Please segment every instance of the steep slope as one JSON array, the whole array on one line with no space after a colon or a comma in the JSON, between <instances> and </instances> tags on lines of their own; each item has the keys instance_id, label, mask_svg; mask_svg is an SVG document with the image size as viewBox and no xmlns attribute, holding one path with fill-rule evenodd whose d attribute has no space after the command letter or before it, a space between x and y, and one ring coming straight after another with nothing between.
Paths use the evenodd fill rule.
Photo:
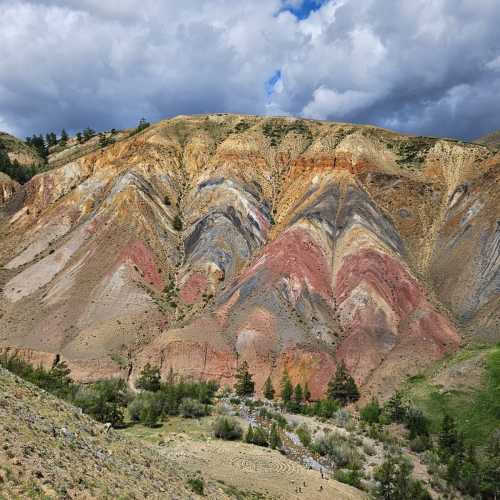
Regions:
<instances>
[{"instance_id":1,"label":"steep slope","mask_svg":"<svg viewBox=\"0 0 500 500\"><path fill-rule=\"evenodd\" d=\"M19 164L29 166L38 165L44 162L35 149L26 144L26 143L7 133L0 131L0 149L4 149L7 153L9 158L12 162L17 161Z\"/></svg>"},{"instance_id":2,"label":"steep slope","mask_svg":"<svg viewBox=\"0 0 500 500\"><path fill-rule=\"evenodd\" d=\"M2 172L0 172L0 206L5 204L6 202L10 200L19 188L19 184L8 176Z\"/></svg>"},{"instance_id":3,"label":"steep slope","mask_svg":"<svg viewBox=\"0 0 500 500\"><path fill-rule=\"evenodd\" d=\"M500 148L500 131L495 131L479 138L474 141L478 143L483 144L493 150L499 150Z\"/></svg>"},{"instance_id":4,"label":"steep slope","mask_svg":"<svg viewBox=\"0 0 500 500\"><path fill-rule=\"evenodd\" d=\"M7 499L30 498L199 498L187 486L186 482L190 475L177 464L169 460L148 444L124 437L114 430L107 431L103 425L97 423L68 404L21 380L0 367L0 389L2 396L0 403L0 433L2 437L2 446L0 450L0 496ZM218 486L210 483L207 489L211 498L228 498Z\"/></svg>"},{"instance_id":5,"label":"steep slope","mask_svg":"<svg viewBox=\"0 0 500 500\"><path fill-rule=\"evenodd\" d=\"M320 396L340 359L368 391L387 392L406 376L458 347L461 336L497 338L499 321L500 251L498 225L500 156L481 146L428 138L409 137L370 127L282 118L265 118L231 115L179 117L161 122L136 135L33 178L24 188L23 207L6 206L5 237L0 244L2 300L1 307L0 346L48 363L58 354L67 360L77 378L87 380L119 374L134 378L145 362L157 362L165 374L170 369L231 383L240 359L248 360L259 388L269 373L277 382L286 367L295 382L309 382L314 397Z\"/></svg>"}]
</instances>

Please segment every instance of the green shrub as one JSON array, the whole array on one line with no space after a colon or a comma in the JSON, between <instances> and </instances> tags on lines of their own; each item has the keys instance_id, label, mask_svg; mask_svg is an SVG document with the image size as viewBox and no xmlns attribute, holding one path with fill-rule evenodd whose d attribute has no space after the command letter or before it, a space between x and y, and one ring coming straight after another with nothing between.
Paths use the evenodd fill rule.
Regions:
<instances>
[{"instance_id":1,"label":"green shrub","mask_svg":"<svg viewBox=\"0 0 500 500\"><path fill-rule=\"evenodd\" d=\"M361 467L362 463L362 458L358 451L348 441L348 440L339 434L331 431L330 433L321 435L315 439L311 447L316 452L323 456L327 456L339 467L343 467L353 469L357 469Z\"/></svg>"},{"instance_id":2,"label":"green shrub","mask_svg":"<svg viewBox=\"0 0 500 500\"><path fill-rule=\"evenodd\" d=\"M199 401L195 399L189 398L184 398L179 406L179 411L181 415L186 418L197 418L208 415L208 411L207 406L203 404Z\"/></svg>"},{"instance_id":3,"label":"green shrub","mask_svg":"<svg viewBox=\"0 0 500 500\"><path fill-rule=\"evenodd\" d=\"M382 410L377 400L373 398L370 403L361 408L360 413L361 420L366 422L370 424L378 423L382 412Z\"/></svg>"},{"instance_id":4,"label":"green shrub","mask_svg":"<svg viewBox=\"0 0 500 500\"><path fill-rule=\"evenodd\" d=\"M335 401L326 399L328 400L323 400L315 402L311 409L310 407L309 413L316 416L324 418L332 418L339 408L339 404Z\"/></svg>"},{"instance_id":5,"label":"green shrub","mask_svg":"<svg viewBox=\"0 0 500 500\"><path fill-rule=\"evenodd\" d=\"M75 405L81 407L83 411L102 423L110 423L115 427L123 426L123 412L129 400L129 396L126 384L122 379L112 379L110 380L104 380L88 386L80 387L75 396Z\"/></svg>"},{"instance_id":6,"label":"green shrub","mask_svg":"<svg viewBox=\"0 0 500 500\"><path fill-rule=\"evenodd\" d=\"M144 392L138 395L128 404L128 412L131 419L136 422L140 422L149 427L153 427L157 424L162 412L161 400L156 393L148 392Z\"/></svg>"},{"instance_id":7,"label":"green shrub","mask_svg":"<svg viewBox=\"0 0 500 500\"><path fill-rule=\"evenodd\" d=\"M408 460L395 454L391 454L386 457L382 465L377 468L374 476L378 483L375 489L375 497L386 500L430 500L432 498L419 481L415 481L411 477L412 466Z\"/></svg>"},{"instance_id":8,"label":"green shrub","mask_svg":"<svg viewBox=\"0 0 500 500\"><path fill-rule=\"evenodd\" d=\"M192 478L187 481L188 484L191 489L191 490L199 495L204 495L204 482L202 479L198 478Z\"/></svg>"},{"instance_id":9,"label":"green shrub","mask_svg":"<svg viewBox=\"0 0 500 500\"><path fill-rule=\"evenodd\" d=\"M214 436L221 439L228 440L240 440L243 434L243 431L236 419L230 417L224 416L220 416L214 421L213 428Z\"/></svg>"},{"instance_id":10,"label":"green shrub","mask_svg":"<svg viewBox=\"0 0 500 500\"><path fill-rule=\"evenodd\" d=\"M252 442L250 443L259 446L267 447L269 445L268 438L268 434L266 430L262 427L260 426L257 426L253 427L253 433L252 440L246 442Z\"/></svg>"},{"instance_id":11,"label":"green shrub","mask_svg":"<svg viewBox=\"0 0 500 500\"><path fill-rule=\"evenodd\" d=\"M354 470L350 469L337 469L334 474L335 479L340 482L359 488L361 487L361 480L362 476L360 471L357 469Z\"/></svg>"},{"instance_id":12,"label":"green shrub","mask_svg":"<svg viewBox=\"0 0 500 500\"><path fill-rule=\"evenodd\" d=\"M410 440L409 445L410 449L416 453L420 453L430 448L431 446L431 442L429 436L421 435L417 435L414 439Z\"/></svg>"},{"instance_id":13,"label":"green shrub","mask_svg":"<svg viewBox=\"0 0 500 500\"><path fill-rule=\"evenodd\" d=\"M307 448L311 445L312 438L311 434L307 425L303 423L295 430L295 432L299 438L302 444Z\"/></svg>"},{"instance_id":14,"label":"green shrub","mask_svg":"<svg viewBox=\"0 0 500 500\"><path fill-rule=\"evenodd\" d=\"M136 388L154 392L159 391L161 387L161 380L160 371L158 367L152 367L148 362L142 370L135 384Z\"/></svg>"}]
</instances>

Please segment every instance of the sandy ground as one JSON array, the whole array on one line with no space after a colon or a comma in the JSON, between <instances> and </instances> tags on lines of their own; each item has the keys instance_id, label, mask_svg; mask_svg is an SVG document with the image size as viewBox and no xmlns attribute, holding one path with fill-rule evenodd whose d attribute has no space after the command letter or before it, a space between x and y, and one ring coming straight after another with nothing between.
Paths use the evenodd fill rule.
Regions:
<instances>
[{"instance_id":1,"label":"sandy ground","mask_svg":"<svg viewBox=\"0 0 500 500\"><path fill-rule=\"evenodd\" d=\"M322 479L319 472L307 469L281 455L278 451L238 442L230 442L218 440L207 440L206 442L192 441L188 439L175 439L161 447L161 453L178 463L187 470L201 473L244 492L263 495L267 498L300 499L357 499L366 498L360 491L333 480Z\"/></svg>"}]
</instances>

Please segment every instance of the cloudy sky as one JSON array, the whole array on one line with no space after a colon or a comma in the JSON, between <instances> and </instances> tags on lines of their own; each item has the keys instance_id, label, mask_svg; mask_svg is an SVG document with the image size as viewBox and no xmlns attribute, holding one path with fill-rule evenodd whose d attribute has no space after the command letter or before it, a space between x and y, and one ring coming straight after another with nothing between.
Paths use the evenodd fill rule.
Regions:
<instances>
[{"instance_id":1,"label":"cloudy sky","mask_svg":"<svg viewBox=\"0 0 500 500\"><path fill-rule=\"evenodd\" d=\"M179 114L222 112L302 116L310 118L369 123L412 133L471 139L500 127L500 0L103 0L0 0L0 128L22 136L66 128L73 132L89 125L99 130L132 126L143 116L152 121Z\"/></svg>"}]
</instances>

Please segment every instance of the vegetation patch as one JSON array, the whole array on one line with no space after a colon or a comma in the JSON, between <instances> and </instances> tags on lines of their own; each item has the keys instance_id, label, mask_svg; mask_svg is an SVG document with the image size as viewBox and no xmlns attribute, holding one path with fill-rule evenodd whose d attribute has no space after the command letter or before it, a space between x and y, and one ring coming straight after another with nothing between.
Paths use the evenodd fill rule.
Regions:
<instances>
[{"instance_id":1,"label":"vegetation patch","mask_svg":"<svg viewBox=\"0 0 500 500\"><path fill-rule=\"evenodd\" d=\"M313 137L309 128L304 120L298 120L291 122L280 120L270 120L263 125L263 131L264 136L270 139L270 144L274 147L279 145L279 144L287 134L293 132L306 138L310 143Z\"/></svg>"}]
</instances>

